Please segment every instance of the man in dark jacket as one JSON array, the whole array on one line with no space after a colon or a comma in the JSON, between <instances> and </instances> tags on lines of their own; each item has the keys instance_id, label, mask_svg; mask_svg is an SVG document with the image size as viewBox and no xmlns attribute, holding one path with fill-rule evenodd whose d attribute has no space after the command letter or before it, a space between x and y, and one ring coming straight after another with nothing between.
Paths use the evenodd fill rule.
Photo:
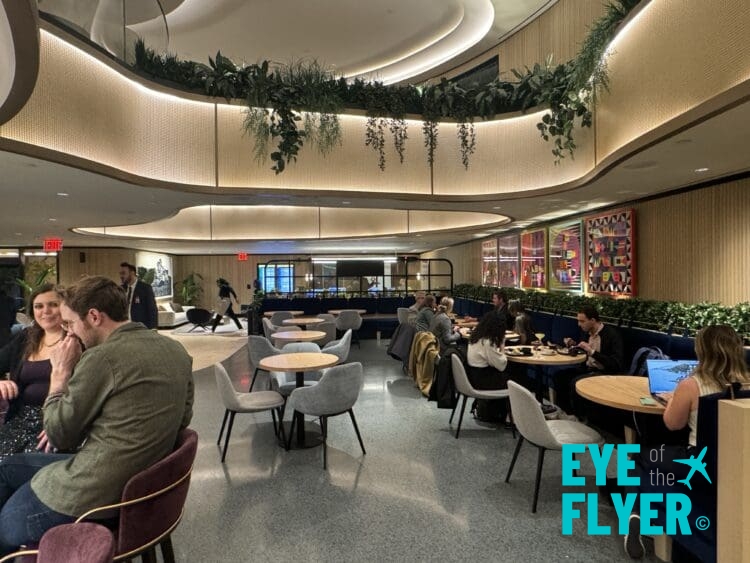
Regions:
<instances>
[{"instance_id":1,"label":"man in dark jacket","mask_svg":"<svg viewBox=\"0 0 750 563\"><path fill-rule=\"evenodd\" d=\"M623 358L623 344L622 339L617 329L609 325L605 325L600 319L598 311L593 306L583 306L577 315L578 325L584 334L584 339L577 342L572 338L566 338L564 342L568 347L577 347L585 352L587 356L587 361L578 368L562 370L554 374L553 378L557 399L557 404L564 410L580 416L587 415L587 406L575 391L575 385L578 380L600 374L616 375L625 373Z\"/></svg>"},{"instance_id":2,"label":"man in dark jacket","mask_svg":"<svg viewBox=\"0 0 750 563\"><path fill-rule=\"evenodd\" d=\"M119 274L122 282L122 287L126 294L128 301L128 309L129 319L134 322L139 322L143 324L148 328L153 329L157 328L158 322L158 312L154 294L152 287L137 278L135 266L126 262L121 262Z\"/></svg>"},{"instance_id":3,"label":"man in dark jacket","mask_svg":"<svg viewBox=\"0 0 750 563\"><path fill-rule=\"evenodd\" d=\"M508 308L508 299L506 293L502 290L494 290L492 296L492 303L495 309L485 314L488 315L493 314L499 317L501 326L504 326L508 330L513 330L514 321L513 317L509 315Z\"/></svg>"}]
</instances>

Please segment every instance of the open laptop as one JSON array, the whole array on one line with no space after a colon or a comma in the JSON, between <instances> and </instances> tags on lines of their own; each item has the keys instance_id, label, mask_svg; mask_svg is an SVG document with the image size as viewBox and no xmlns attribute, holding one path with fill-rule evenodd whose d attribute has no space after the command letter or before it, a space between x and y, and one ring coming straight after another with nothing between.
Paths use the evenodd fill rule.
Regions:
<instances>
[{"instance_id":1,"label":"open laptop","mask_svg":"<svg viewBox=\"0 0 750 563\"><path fill-rule=\"evenodd\" d=\"M649 384L649 390L653 398L662 404L666 404L666 400L662 398L659 394L673 392L679 382L684 379L690 376L698 364L697 360L646 359Z\"/></svg>"}]
</instances>

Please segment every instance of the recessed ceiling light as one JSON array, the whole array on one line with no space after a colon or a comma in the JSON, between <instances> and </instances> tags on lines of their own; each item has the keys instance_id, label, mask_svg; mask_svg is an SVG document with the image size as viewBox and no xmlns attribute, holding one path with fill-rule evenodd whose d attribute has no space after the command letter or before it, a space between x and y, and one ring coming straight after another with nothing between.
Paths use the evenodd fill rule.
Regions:
<instances>
[{"instance_id":1,"label":"recessed ceiling light","mask_svg":"<svg viewBox=\"0 0 750 563\"><path fill-rule=\"evenodd\" d=\"M701 173L709 171L709 168L705 167L701 167L694 170L694 172L699 173Z\"/></svg>"},{"instance_id":2,"label":"recessed ceiling light","mask_svg":"<svg viewBox=\"0 0 750 563\"><path fill-rule=\"evenodd\" d=\"M344 205L349 205L352 203L349 201L342 201L341 204Z\"/></svg>"},{"instance_id":3,"label":"recessed ceiling light","mask_svg":"<svg viewBox=\"0 0 750 563\"><path fill-rule=\"evenodd\" d=\"M20 232L15 232L15 234L14 232L15 236L22 236L22 233Z\"/></svg>"},{"instance_id":4,"label":"recessed ceiling light","mask_svg":"<svg viewBox=\"0 0 750 563\"><path fill-rule=\"evenodd\" d=\"M493 208L493 210L497 210L501 209L501 206L493 206L492 210Z\"/></svg>"},{"instance_id":5,"label":"recessed ceiling light","mask_svg":"<svg viewBox=\"0 0 750 563\"><path fill-rule=\"evenodd\" d=\"M63 192L57 192L57 196L62 197L69 197L69 193Z\"/></svg>"},{"instance_id":6,"label":"recessed ceiling light","mask_svg":"<svg viewBox=\"0 0 750 563\"><path fill-rule=\"evenodd\" d=\"M56 222L57 220L57 218L49 218L48 220L51 222Z\"/></svg>"}]
</instances>

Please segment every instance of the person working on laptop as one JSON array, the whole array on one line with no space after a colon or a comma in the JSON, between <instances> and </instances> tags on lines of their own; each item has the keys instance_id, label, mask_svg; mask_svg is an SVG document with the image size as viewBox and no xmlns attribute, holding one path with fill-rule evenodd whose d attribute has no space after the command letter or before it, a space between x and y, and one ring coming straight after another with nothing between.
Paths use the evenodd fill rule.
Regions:
<instances>
[{"instance_id":1,"label":"person working on laptop","mask_svg":"<svg viewBox=\"0 0 750 563\"><path fill-rule=\"evenodd\" d=\"M662 474L672 473L682 482L689 481L690 468L683 459L676 463L674 459L691 457L700 458L702 454L695 448L700 442L697 432L699 399L704 396L720 392L733 383L750 384L750 376L745 360L742 340L729 325L716 325L703 328L696 334L695 347L698 364L692 375L680 381L673 393L663 394L668 400L663 416L664 425L671 430L678 430L688 427L690 431L687 449L683 447L676 451L665 453L657 467L641 454L641 466L645 474L658 468ZM644 547L640 535L640 517L637 505L630 517L628 533L625 538L625 551L631 558L641 558L644 554ZM664 492L643 489L644 483L648 484L649 479L641 479L641 489L637 492Z\"/></svg>"},{"instance_id":2,"label":"person working on laptop","mask_svg":"<svg viewBox=\"0 0 750 563\"><path fill-rule=\"evenodd\" d=\"M562 370L554 374L553 378L557 399L557 405L567 412L580 416L585 415L589 416L592 410L593 404L579 397L575 391L575 384L577 380L599 374L615 375L624 373L623 360L623 345L621 337L616 328L605 324L601 320L598 312L594 307L586 305L581 308L577 315L578 325L585 335L585 339L576 342L572 337L564 340L567 347L576 347L586 353L587 357L585 364L578 368Z\"/></svg>"}]
</instances>

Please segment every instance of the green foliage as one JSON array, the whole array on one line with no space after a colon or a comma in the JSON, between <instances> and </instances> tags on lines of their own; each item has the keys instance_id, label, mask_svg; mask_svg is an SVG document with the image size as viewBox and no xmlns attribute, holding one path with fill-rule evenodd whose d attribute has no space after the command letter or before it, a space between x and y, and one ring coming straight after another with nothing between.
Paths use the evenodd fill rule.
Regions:
<instances>
[{"instance_id":1,"label":"green foliage","mask_svg":"<svg viewBox=\"0 0 750 563\"><path fill-rule=\"evenodd\" d=\"M315 61L301 61L272 68L269 62L238 66L219 52L206 65L190 61L182 61L171 55L157 55L139 39L135 46L135 68L151 77L169 81L195 91L229 100L244 99L248 106L244 122L245 131L255 142L252 156L261 163L269 156L269 142L276 144L270 155L273 170L278 174L297 157L305 142L313 143L324 156L342 142L337 114L345 108L364 110L368 118L364 143L378 154L378 168L385 170L386 130L390 132L398 159L403 163L407 129L404 118L407 113L420 114L428 164L433 165L438 139L438 122L449 119L456 122L462 162L467 169L476 144L474 125L475 118L491 119L499 114L542 106L550 108L537 125L543 140L553 142L552 152L556 162L573 155L576 148L574 134L576 126L591 127L593 119L593 109L600 91L608 86L606 49L618 26L640 0L614 0L607 5L605 14L593 24L576 57L565 63L553 65L551 56L530 68L512 71L514 81L494 80L487 84L464 88L446 80L424 87L408 85L392 86L356 79L350 83Z\"/></svg>"},{"instance_id":2,"label":"green foliage","mask_svg":"<svg viewBox=\"0 0 750 563\"><path fill-rule=\"evenodd\" d=\"M715 303L704 302L695 304L667 301L645 300L636 298L628 299L614 299L608 296L591 296L562 292L542 292L534 290L527 291L515 288L502 288L510 299L518 299L526 308L566 315L575 315L583 305L591 305L597 308L604 319L619 325L632 326L665 331L672 333L684 333L693 334L702 327L718 324L728 324L746 338L750 338L750 303L740 303L732 307L728 307ZM453 290L453 297L461 297L490 303L492 292L498 288L470 284L457 284Z\"/></svg>"},{"instance_id":3,"label":"green foliage","mask_svg":"<svg viewBox=\"0 0 750 563\"><path fill-rule=\"evenodd\" d=\"M15 283L23 289L26 298L38 287L46 283L55 283L57 280L57 269L54 263L50 264L43 260L26 263L25 271L25 279L16 278Z\"/></svg>"},{"instance_id":4,"label":"green foliage","mask_svg":"<svg viewBox=\"0 0 750 563\"><path fill-rule=\"evenodd\" d=\"M192 272L179 283L177 290L180 296L183 305L196 305L203 293L203 289L202 285L203 279L201 275L195 272Z\"/></svg>"}]
</instances>

